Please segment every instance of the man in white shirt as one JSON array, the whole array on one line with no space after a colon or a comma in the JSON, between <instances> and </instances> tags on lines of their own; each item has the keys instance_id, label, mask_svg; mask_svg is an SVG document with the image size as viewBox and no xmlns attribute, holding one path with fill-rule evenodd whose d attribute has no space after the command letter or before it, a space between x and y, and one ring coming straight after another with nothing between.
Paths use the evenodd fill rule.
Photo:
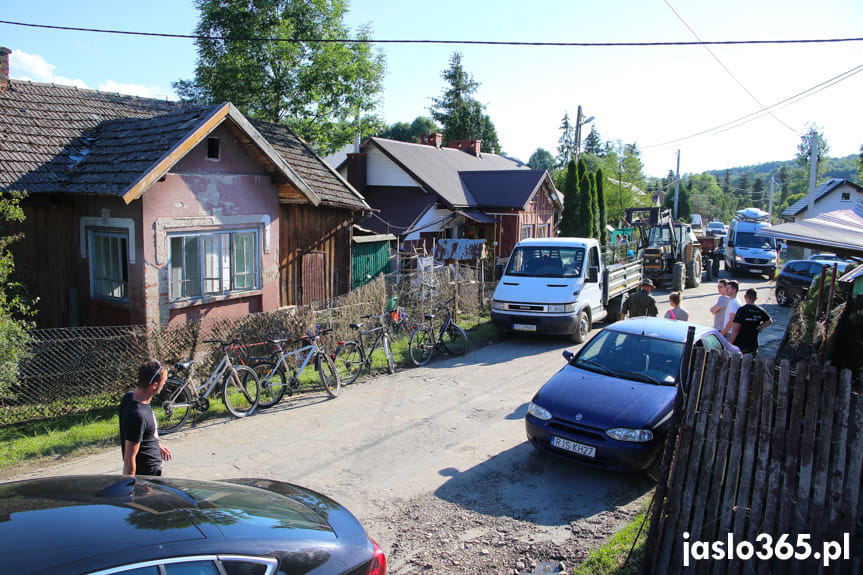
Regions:
<instances>
[{"instance_id":1,"label":"man in white shirt","mask_svg":"<svg viewBox=\"0 0 863 575\"><path fill-rule=\"evenodd\" d=\"M736 313L743 303L738 297L739 283L733 280L726 283L726 295L730 298L725 309L725 324L721 331L723 336L728 337L734 324L734 318Z\"/></svg>"}]
</instances>

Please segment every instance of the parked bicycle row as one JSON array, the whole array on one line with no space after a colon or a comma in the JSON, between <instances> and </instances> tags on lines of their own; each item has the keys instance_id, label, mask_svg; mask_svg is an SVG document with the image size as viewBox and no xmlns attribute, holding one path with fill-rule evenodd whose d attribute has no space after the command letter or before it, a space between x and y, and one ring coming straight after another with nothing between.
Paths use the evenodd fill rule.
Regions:
<instances>
[{"instance_id":1,"label":"parked bicycle row","mask_svg":"<svg viewBox=\"0 0 863 575\"><path fill-rule=\"evenodd\" d=\"M468 352L468 338L464 330L455 323L451 307L454 297L437 307L420 322L411 321L403 308L377 315L361 316L362 322L349 324L355 332L355 339L335 342L328 352L325 340L333 329L317 327L299 338L290 339L273 334L266 342L249 342L213 340L203 342L219 346L219 361L204 382L193 375L196 359L175 364L162 390L152 401L160 432L167 434L179 429L193 412L204 413L210 409L210 397L219 393L227 411L234 417L245 417L260 409L274 407L286 395L292 395L302 387L317 383L332 399L339 395L342 386L355 382L364 368L371 374L374 354L378 348L382 348L387 372L395 373L396 361L392 346L392 332L405 332L410 327L407 349L408 358L416 367L427 364L435 352L460 356Z\"/></svg>"}]
</instances>

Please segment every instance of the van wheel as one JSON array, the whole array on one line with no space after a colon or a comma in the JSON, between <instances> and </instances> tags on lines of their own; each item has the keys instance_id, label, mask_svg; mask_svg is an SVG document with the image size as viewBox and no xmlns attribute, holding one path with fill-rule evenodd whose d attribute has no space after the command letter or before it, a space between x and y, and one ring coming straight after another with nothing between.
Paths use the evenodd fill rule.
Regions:
<instances>
[{"instance_id":1,"label":"van wheel","mask_svg":"<svg viewBox=\"0 0 863 575\"><path fill-rule=\"evenodd\" d=\"M574 342L579 344L584 342L590 329L590 318L587 311L583 310L580 314L574 331L572 332L571 337Z\"/></svg>"}]
</instances>

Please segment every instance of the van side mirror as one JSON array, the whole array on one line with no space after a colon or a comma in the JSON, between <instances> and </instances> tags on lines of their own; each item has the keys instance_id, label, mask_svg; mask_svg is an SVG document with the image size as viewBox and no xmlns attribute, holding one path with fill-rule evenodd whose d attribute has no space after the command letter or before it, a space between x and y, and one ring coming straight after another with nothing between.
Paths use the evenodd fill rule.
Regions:
<instances>
[{"instance_id":1,"label":"van side mirror","mask_svg":"<svg viewBox=\"0 0 863 575\"><path fill-rule=\"evenodd\" d=\"M588 277L587 281L593 283L598 282L598 267L594 266L590 266L588 270Z\"/></svg>"},{"instance_id":2,"label":"van side mirror","mask_svg":"<svg viewBox=\"0 0 863 575\"><path fill-rule=\"evenodd\" d=\"M726 245L728 246L726 247L734 247L735 244L733 240L729 240Z\"/></svg>"}]
</instances>

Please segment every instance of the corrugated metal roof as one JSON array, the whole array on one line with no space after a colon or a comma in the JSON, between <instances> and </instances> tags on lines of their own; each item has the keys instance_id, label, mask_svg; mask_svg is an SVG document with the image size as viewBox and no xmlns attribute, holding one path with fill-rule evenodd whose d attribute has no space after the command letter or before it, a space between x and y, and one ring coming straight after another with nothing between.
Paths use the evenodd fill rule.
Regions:
<instances>
[{"instance_id":1,"label":"corrugated metal roof","mask_svg":"<svg viewBox=\"0 0 863 575\"><path fill-rule=\"evenodd\" d=\"M503 170L471 172L460 172L461 180L475 200L477 207L488 208L501 208L524 209L533 195L541 189L546 180L550 190L554 188L545 170L529 170ZM557 198L553 197L551 201L555 202Z\"/></svg>"}]
</instances>

